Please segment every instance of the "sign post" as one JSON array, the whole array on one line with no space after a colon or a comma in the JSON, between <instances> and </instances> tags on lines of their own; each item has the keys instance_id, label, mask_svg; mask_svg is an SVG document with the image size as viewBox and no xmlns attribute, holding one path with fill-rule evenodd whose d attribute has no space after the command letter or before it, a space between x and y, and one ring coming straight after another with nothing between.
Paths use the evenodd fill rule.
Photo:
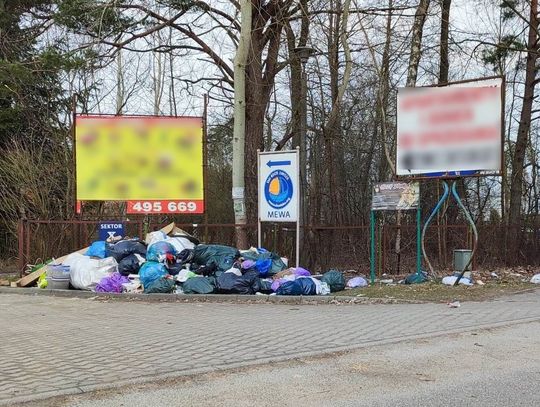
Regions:
<instances>
[{"instance_id":1,"label":"sign post","mask_svg":"<svg viewBox=\"0 0 540 407\"><path fill-rule=\"evenodd\" d=\"M421 268L421 243L420 245L421 212L419 204L420 191L418 182L384 182L375 184L372 199L372 204L370 216L370 281L372 285L375 281L375 269L376 261L375 238L375 227L376 219L375 212L382 210L406 210L417 209L417 214L416 218L417 224L417 250L416 273L420 274Z\"/></svg>"},{"instance_id":2,"label":"sign post","mask_svg":"<svg viewBox=\"0 0 540 407\"><path fill-rule=\"evenodd\" d=\"M299 149L286 151L262 152L258 151L258 246L262 247L262 241L261 222L296 222L296 266L299 267L300 251L300 201L299 166Z\"/></svg>"}]
</instances>

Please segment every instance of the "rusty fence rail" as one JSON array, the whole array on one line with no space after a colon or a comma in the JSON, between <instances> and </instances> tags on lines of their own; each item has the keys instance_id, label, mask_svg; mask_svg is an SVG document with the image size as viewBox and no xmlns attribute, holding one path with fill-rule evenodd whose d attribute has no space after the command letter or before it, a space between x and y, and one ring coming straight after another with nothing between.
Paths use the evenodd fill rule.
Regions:
<instances>
[{"instance_id":1,"label":"rusty fence rail","mask_svg":"<svg viewBox=\"0 0 540 407\"><path fill-rule=\"evenodd\" d=\"M315 272L324 271L331 268L352 269L365 274L369 272L369 225L331 226L306 225L302 230L301 265ZM18 231L18 268L22 272L25 266L73 252L87 246L97 238L98 225L107 220L20 220ZM524 265L540 265L540 225L520 230L503 225L478 225L479 244L474 266L480 268L501 267L510 263ZM416 227L413 223L398 227L392 224L382 224L376 228L377 254L377 273L392 275L415 271ZM452 265L452 250L470 248L472 236L469 227L463 224L451 225L434 225L429 227L426 236L426 249L435 268L439 270L451 269ZM213 224L202 224L182 223L176 225L204 242L235 246L235 229L245 228L252 246L256 245L257 225ZM290 264L294 264L295 248L295 224L263 224L263 246L291 260ZM148 231L157 230L168 222L158 224L154 219L146 224L144 219L124 221L126 236L141 237ZM518 259L509 259L507 255L508 238L519 239L520 254ZM401 237L400 251L396 250L396 239L399 230Z\"/></svg>"}]
</instances>

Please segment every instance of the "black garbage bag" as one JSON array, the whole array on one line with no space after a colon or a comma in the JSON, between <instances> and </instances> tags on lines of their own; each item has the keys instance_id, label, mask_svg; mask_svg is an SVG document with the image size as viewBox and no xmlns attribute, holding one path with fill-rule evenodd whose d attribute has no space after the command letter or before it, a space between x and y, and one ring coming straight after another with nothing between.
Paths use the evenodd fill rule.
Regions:
<instances>
[{"instance_id":1,"label":"black garbage bag","mask_svg":"<svg viewBox=\"0 0 540 407\"><path fill-rule=\"evenodd\" d=\"M183 249L177 256L177 261L183 264L190 263L193 259L194 255L194 251L191 249Z\"/></svg>"},{"instance_id":2,"label":"black garbage bag","mask_svg":"<svg viewBox=\"0 0 540 407\"><path fill-rule=\"evenodd\" d=\"M228 294L232 294L251 295L260 290L258 271L253 269L246 271L243 275L239 276L233 273L222 273L217 279L217 287L219 293Z\"/></svg>"},{"instance_id":3,"label":"black garbage bag","mask_svg":"<svg viewBox=\"0 0 540 407\"><path fill-rule=\"evenodd\" d=\"M298 278L297 280L284 282L277 290L277 295L316 295L316 286L311 278Z\"/></svg>"},{"instance_id":4,"label":"black garbage bag","mask_svg":"<svg viewBox=\"0 0 540 407\"><path fill-rule=\"evenodd\" d=\"M344 276L342 272L335 270L329 270L328 272L324 273L321 279L322 282L326 282L329 285L331 292L335 292L344 290L346 284Z\"/></svg>"},{"instance_id":5,"label":"black garbage bag","mask_svg":"<svg viewBox=\"0 0 540 407\"><path fill-rule=\"evenodd\" d=\"M156 280L144 287L144 294L159 293L172 293L175 289L175 283L173 279L167 278L160 278Z\"/></svg>"},{"instance_id":6,"label":"black garbage bag","mask_svg":"<svg viewBox=\"0 0 540 407\"><path fill-rule=\"evenodd\" d=\"M142 257L146 257L146 245L141 242L137 239L128 239L113 243L106 243L106 257L113 257L119 262L126 257L132 254L138 254L142 256Z\"/></svg>"},{"instance_id":7,"label":"black garbage bag","mask_svg":"<svg viewBox=\"0 0 540 407\"><path fill-rule=\"evenodd\" d=\"M192 277L185 281L182 285L182 289L185 294L212 294L215 290L215 286L216 285L212 284L213 280L207 277Z\"/></svg>"},{"instance_id":8,"label":"black garbage bag","mask_svg":"<svg viewBox=\"0 0 540 407\"><path fill-rule=\"evenodd\" d=\"M193 270L192 271L196 274L204 276L209 276L214 275L217 270L217 266L214 262L209 265L205 265Z\"/></svg>"},{"instance_id":9,"label":"black garbage bag","mask_svg":"<svg viewBox=\"0 0 540 407\"><path fill-rule=\"evenodd\" d=\"M169 274L175 276L183 269L184 269L184 265L180 263L174 263L170 265L165 266Z\"/></svg>"},{"instance_id":10,"label":"black garbage bag","mask_svg":"<svg viewBox=\"0 0 540 407\"><path fill-rule=\"evenodd\" d=\"M118 264L118 271L121 275L126 276L130 274L138 274L140 268L139 259L135 254L130 254L122 259Z\"/></svg>"},{"instance_id":11,"label":"black garbage bag","mask_svg":"<svg viewBox=\"0 0 540 407\"><path fill-rule=\"evenodd\" d=\"M208 266L212 264L216 265L218 271L225 271L231 268L236 260L240 257L240 253L236 248L220 245L203 245L197 245L193 251L193 263L199 266Z\"/></svg>"}]
</instances>

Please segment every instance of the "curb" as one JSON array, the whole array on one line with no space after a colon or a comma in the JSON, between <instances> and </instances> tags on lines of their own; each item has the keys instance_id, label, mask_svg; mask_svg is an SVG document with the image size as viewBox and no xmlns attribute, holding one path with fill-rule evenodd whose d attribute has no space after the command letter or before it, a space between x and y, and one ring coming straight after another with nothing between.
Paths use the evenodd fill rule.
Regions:
<instances>
[{"instance_id":1,"label":"curb","mask_svg":"<svg viewBox=\"0 0 540 407\"><path fill-rule=\"evenodd\" d=\"M200 295L196 294L166 294L98 293L89 291L75 290L1 287L0 294L35 295L69 298L104 300L152 302L183 303L226 303L249 304L280 304L309 305L328 304L339 305L354 304L358 305L375 304L416 304L425 303L425 301L419 301L384 298L374 298L330 295L326 296L294 296L215 294Z\"/></svg>"}]
</instances>

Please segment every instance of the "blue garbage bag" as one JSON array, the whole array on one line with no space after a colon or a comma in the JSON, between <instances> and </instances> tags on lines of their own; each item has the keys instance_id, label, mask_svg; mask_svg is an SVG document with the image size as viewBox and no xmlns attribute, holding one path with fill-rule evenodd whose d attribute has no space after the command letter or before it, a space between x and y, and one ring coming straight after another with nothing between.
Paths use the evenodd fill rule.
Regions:
<instances>
[{"instance_id":1,"label":"blue garbage bag","mask_svg":"<svg viewBox=\"0 0 540 407\"><path fill-rule=\"evenodd\" d=\"M146 256L147 261L160 262L165 262L167 259L167 255L172 257L176 257L177 252L173 245L165 241L160 241L155 243L154 243L149 246L147 251Z\"/></svg>"},{"instance_id":2,"label":"blue garbage bag","mask_svg":"<svg viewBox=\"0 0 540 407\"><path fill-rule=\"evenodd\" d=\"M102 259L106 257L106 242L104 241L96 241L92 243L88 249L85 254L86 256L97 257Z\"/></svg>"},{"instance_id":3,"label":"blue garbage bag","mask_svg":"<svg viewBox=\"0 0 540 407\"><path fill-rule=\"evenodd\" d=\"M316 295L316 286L311 278L299 278L293 281L288 281L281 284L277 291L277 295Z\"/></svg>"},{"instance_id":4,"label":"blue garbage bag","mask_svg":"<svg viewBox=\"0 0 540 407\"><path fill-rule=\"evenodd\" d=\"M281 257L276 254L260 248L257 252L251 251L247 251L242 253L242 257L247 260L252 260L256 262L256 267L259 272L261 278L270 277L287 268Z\"/></svg>"},{"instance_id":5,"label":"blue garbage bag","mask_svg":"<svg viewBox=\"0 0 540 407\"><path fill-rule=\"evenodd\" d=\"M156 262L149 261L149 262L144 263L141 267L139 271L139 277L143 287L147 287L149 285L153 282L167 275L168 274L167 270L163 264Z\"/></svg>"}]
</instances>

